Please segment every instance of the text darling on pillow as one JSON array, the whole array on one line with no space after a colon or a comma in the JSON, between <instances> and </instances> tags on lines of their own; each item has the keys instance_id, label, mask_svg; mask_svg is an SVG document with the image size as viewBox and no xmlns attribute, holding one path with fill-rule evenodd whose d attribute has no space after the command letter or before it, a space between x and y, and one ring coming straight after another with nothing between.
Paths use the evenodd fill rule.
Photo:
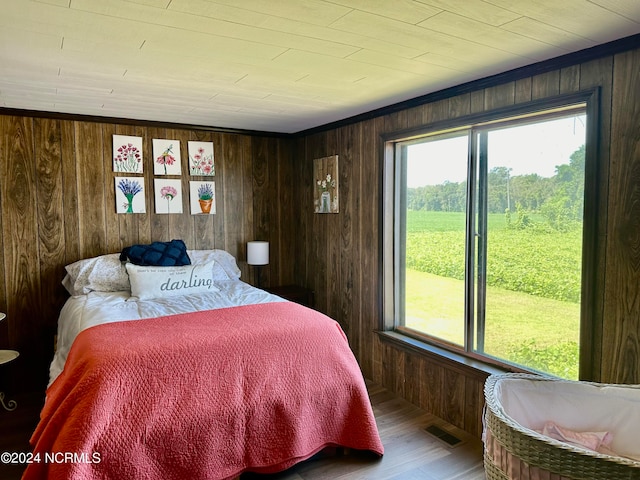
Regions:
<instances>
[{"instance_id":1,"label":"text darling on pillow","mask_svg":"<svg viewBox=\"0 0 640 480\"><path fill-rule=\"evenodd\" d=\"M187 295L219 291L214 282L212 273L215 261L202 264L176 267L151 267L139 266L129 263L125 265L130 278L132 296L143 300L168 296Z\"/></svg>"},{"instance_id":2,"label":"text darling on pillow","mask_svg":"<svg viewBox=\"0 0 640 480\"><path fill-rule=\"evenodd\" d=\"M213 284L213 283L211 278L198 278L197 273L195 273L195 269L191 269L190 275L188 281L184 278L180 279L173 279L171 273L166 281L160 284L160 291L175 291L194 288L197 288L205 286L210 290Z\"/></svg>"}]
</instances>

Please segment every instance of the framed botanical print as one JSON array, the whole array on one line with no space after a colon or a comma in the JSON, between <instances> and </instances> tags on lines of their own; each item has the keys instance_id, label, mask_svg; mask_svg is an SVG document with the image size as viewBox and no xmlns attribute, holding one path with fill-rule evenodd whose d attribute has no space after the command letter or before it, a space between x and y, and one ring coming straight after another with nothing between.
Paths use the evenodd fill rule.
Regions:
<instances>
[{"instance_id":1,"label":"framed botanical print","mask_svg":"<svg viewBox=\"0 0 640 480\"><path fill-rule=\"evenodd\" d=\"M180 141L176 140L156 139L152 139L153 149L153 155L154 175L181 175Z\"/></svg>"},{"instance_id":2,"label":"framed botanical print","mask_svg":"<svg viewBox=\"0 0 640 480\"><path fill-rule=\"evenodd\" d=\"M339 195L338 172L338 154L332 156L314 159L313 169L314 173L314 209L315 213L339 213Z\"/></svg>"},{"instance_id":3,"label":"framed botanical print","mask_svg":"<svg viewBox=\"0 0 640 480\"><path fill-rule=\"evenodd\" d=\"M192 215L211 214L216 214L215 186L215 182L211 181L190 181L190 199L191 213Z\"/></svg>"},{"instance_id":4,"label":"framed botanical print","mask_svg":"<svg viewBox=\"0 0 640 480\"><path fill-rule=\"evenodd\" d=\"M183 213L182 188L182 181L179 179L162 179L156 178L154 181L155 205L155 210L156 214L179 214Z\"/></svg>"},{"instance_id":5,"label":"framed botanical print","mask_svg":"<svg viewBox=\"0 0 640 480\"><path fill-rule=\"evenodd\" d=\"M144 181L144 177L125 177L119 176L115 178L116 213L123 213L127 214L138 213L146 213L146 207Z\"/></svg>"},{"instance_id":6,"label":"framed botanical print","mask_svg":"<svg viewBox=\"0 0 640 480\"><path fill-rule=\"evenodd\" d=\"M142 145L143 141L142 137L119 135L113 135L113 171L127 173L143 173L143 154Z\"/></svg>"},{"instance_id":7,"label":"framed botanical print","mask_svg":"<svg viewBox=\"0 0 640 480\"><path fill-rule=\"evenodd\" d=\"M188 141L189 167L190 175L197 176L214 176L215 174L213 142Z\"/></svg>"}]
</instances>

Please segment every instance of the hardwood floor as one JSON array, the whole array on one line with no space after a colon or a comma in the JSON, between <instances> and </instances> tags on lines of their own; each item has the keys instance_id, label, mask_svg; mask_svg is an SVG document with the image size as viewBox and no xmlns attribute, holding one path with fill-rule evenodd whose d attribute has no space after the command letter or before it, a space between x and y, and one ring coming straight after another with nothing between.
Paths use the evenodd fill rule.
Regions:
<instances>
[{"instance_id":1,"label":"hardwood floor","mask_svg":"<svg viewBox=\"0 0 640 480\"><path fill-rule=\"evenodd\" d=\"M6 400L14 400L18 403L16 409L12 411L5 411L0 405L0 454L4 452L16 453L21 452L25 453L31 451L29 444L29 439L35 428L39 419L39 414L44 402L44 393L39 394L25 394L16 396L8 394ZM9 480L20 479L25 467L25 464L7 464L0 461L0 479L5 480Z\"/></svg>"},{"instance_id":2,"label":"hardwood floor","mask_svg":"<svg viewBox=\"0 0 640 480\"><path fill-rule=\"evenodd\" d=\"M368 387L381 438L385 449L385 455L379 460L367 454L352 452L343 456L336 456L303 462L282 473L271 475L243 474L240 480L409 480L484 480L485 476L482 460L482 442L438 418L399 398L380 386L368 382ZM462 440L454 448L424 430L430 425L434 425Z\"/></svg>"},{"instance_id":3,"label":"hardwood floor","mask_svg":"<svg viewBox=\"0 0 640 480\"><path fill-rule=\"evenodd\" d=\"M282 473L271 475L243 474L240 480L484 480L485 476L482 461L482 444L480 440L471 436L399 398L380 386L368 382L370 395L379 430L385 449L385 455L379 459L370 454L359 452L349 452L343 455L322 456L302 463ZM13 412L6 412L0 409L0 452L29 452L28 440L38 420L42 399L38 394L16 398L19 407ZM453 448L424 430L430 425L434 425L462 440ZM23 470L22 466L0 464L0 480L18 480Z\"/></svg>"}]
</instances>

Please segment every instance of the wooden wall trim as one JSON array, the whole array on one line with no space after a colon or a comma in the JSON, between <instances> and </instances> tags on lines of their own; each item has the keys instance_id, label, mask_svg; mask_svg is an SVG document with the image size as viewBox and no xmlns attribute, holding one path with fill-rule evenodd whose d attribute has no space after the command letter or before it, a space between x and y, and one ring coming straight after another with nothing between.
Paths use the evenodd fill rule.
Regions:
<instances>
[{"instance_id":1,"label":"wooden wall trim","mask_svg":"<svg viewBox=\"0 0 640 480\"><path fill-rule=\"evenodd\" d=\"M384 142L406 140L412 139L430 132L435 132L457 128L463 129L475 124L489 122L518 115L523 115L583 103L588 101L598 94L599 88L595 87L576 92L572 92L544 97L540 99L516 103L512 99L511 103L501 106L494 107L490 104L482 111L435 121L425 125L415 126L398 130L385 132L380 136Z\"/></svg>"},{"instance_id":2,"label":"wooden wall trim","mask_svg":"<svg viewBox=\"0 0 640 480\"><path fill-rule=\"evenodd\" d=\"M302 137L341 127L353 123L369 120L379 116L384 116L402 112L409 109L479 91L499 85L504 85L510 82L529 82L531 77L544 74L557 75L556 71L568 69L571 75L576 76L575 68L577 64L583 63L635 49L640 43L640 33L631 36L550 59L531 64L504 72L444 89L346 118L341 120L295 133L295 137ZM563 85L567 85L567 76L566 72L563 76ZM542 77L548 82L550 77ZM527 92L527 86L523 89Z\"/></svg>"},{"instance_id":3,"label":"wooden wall trim","mask_svg":"<svg viewBox=\"0 0 640 480\"><path fill-rule=\"evenodd\" d=\"M392 331L378 331L377 333L382 342L387 342L393 345L397 348L412 352L427 359L431 362L445 368L457 371L462 374L476 378L483 379L489 375L505 373L508 371L486 363L434 346Z\"/></svg>"},{"instance_id":4,"label":"wooden wall trim","mask_svg":"<svg viewBox=\"0 0 640 480\"><path fill-rule=\"evenodd\" d=\"M237 134L262 137L289 138L292 134L278 132L262 131L214 126L187 124L148 120L101 116L34 110L0 107L0 115L50 119L83 122L109 123L114 124L153 128L164 129L178 129L195 130L211 132Z\"/></svg>"}]
</instances>

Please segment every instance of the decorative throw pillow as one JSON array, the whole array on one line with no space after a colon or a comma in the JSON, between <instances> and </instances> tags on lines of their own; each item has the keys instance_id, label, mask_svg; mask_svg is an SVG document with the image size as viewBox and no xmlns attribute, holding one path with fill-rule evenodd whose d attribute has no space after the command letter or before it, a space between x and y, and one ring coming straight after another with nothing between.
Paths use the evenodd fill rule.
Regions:
<instances>
[{"instance_id":1,"label":"decorative throw pillow","mask_svg":"<svg viewBox=\"0 0 640 480\"><path fill-rule=\"evenodd\" d=\"M141 266L127 263L126 268L130 280L132 296L144 300L156 298L214 292L220 291L213 283L212 275L213 267L213 262L197 265L164 267L154 266Z\"/></svg>"},{"instance_id":2,"label":"decorative throw pillow","mask_svg":"<svg viewBox=\"0 0 640 480\"><path fill-rule=\"evenodd\" d=\"M120 256L121 261L128 261L134 264L144 266L182 266L191 264L187 251L185 243L181 240L172 240L169 242L156 242L146 245L137 244L123 249Z\"/></svg>"}]
</instances>

